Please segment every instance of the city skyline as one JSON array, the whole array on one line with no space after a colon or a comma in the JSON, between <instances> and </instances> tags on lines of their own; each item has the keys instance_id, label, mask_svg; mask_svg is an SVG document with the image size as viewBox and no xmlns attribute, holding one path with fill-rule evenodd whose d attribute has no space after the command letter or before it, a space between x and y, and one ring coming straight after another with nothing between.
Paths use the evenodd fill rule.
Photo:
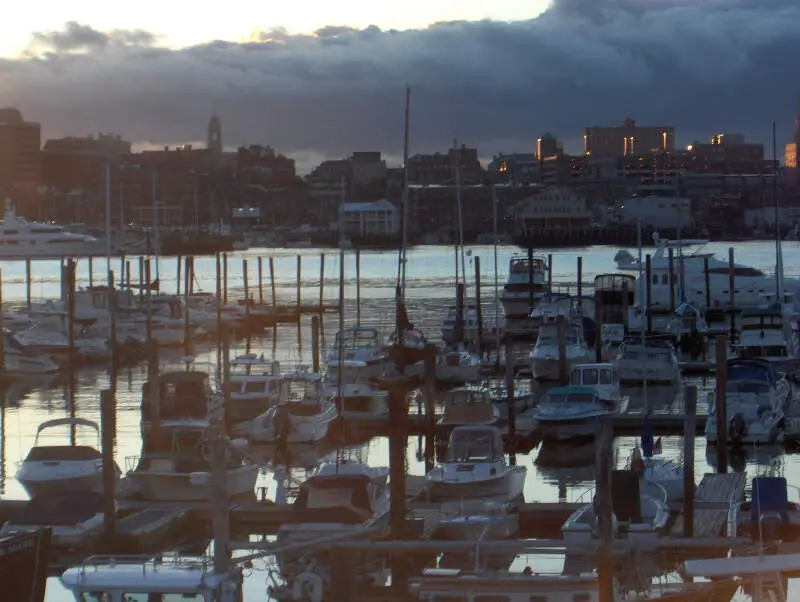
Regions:
<instances>
[{"instance_id":1,"label":"city skyline","mask_svg":"<svg viewBox=\"0 0 800 602\"><path fill-rule=\"evenodd\" d=\"M18 29L29 33L24 57L0 59L0 106L17 106L28 119L42 122L44 138L112 130L144 149L202 141L207 118L216 110L224 121L226 147L266 143L291 156L320 158L344 156L355 150L380 150L392 158L402 155L404 85L412 86L411 153L446 150L454 138L480 150L483 159L499 152L531 152L538 136L550 131L563 141L566 152L580 153L584 126L612 126L631 116L640 124L667 123L675 126L677 149L721 131L740 133L769 147L772 120L778 122L778 147L789 141L800 92L785 75L800 67L794 48L793 23L800 21L800 7L791 1L603 0L587 5L576 0L555 0L540 15L525 15L522 3L512 3L504 9L523 18L507 22L486 20L423 25L441 14L464 15L479 5L468 3L456 11L433 2L429 11L415 11L411 30L389 31L391 12L367 12L352 26L319 27L313 34L300 33L302 22L286 30L252 30L247 42L231 41L242 26L240 17L217 17L219 37L206 32L210 16L200 15L191 39L179 37L175 24L181 15L173 9L160 22L130 18L119 24L110 11L99 11L91 20L51 26L66 15L63 9ZM238 14L247 2L233 2L223 13ZM80 18L92 2L69 14ZM342 23L356 4L338 13ZM365 21L380 23L379 27L363 27ZM141 4L136 13L152 14Z\"/></svg>"}]
</instances>

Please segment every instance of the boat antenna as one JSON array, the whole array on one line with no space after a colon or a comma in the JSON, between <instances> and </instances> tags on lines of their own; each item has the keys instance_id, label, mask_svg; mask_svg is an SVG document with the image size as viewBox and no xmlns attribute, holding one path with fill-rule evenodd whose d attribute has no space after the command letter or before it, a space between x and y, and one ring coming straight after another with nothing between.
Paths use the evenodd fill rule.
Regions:
<instances>
[{"instance_id":1,"label":"boat antenna","mask_svg":"<svg viewBox=\"0 0 800 602\"><path fill-rule=\"evenodd\" d=\"M405 112L404 146L403 155L403 189L402 193L400 217L401 227L401 244L398 256L398 282L400 289L402 299L405 300L406 277L406 268L407 256L406 258L408 221L407 217L408 197L408 165L409 143L410 111L410 86L406 85Z\"/></svg>"},{"instance_id":2,"label":"boat antenna","mask_svg":"<svg viewBox=\"0 0 800 602\"><path fill-rule=\"evenodd\" d=\"M781 232L779 218L779 210L777 184L778 161L777 158L776 133L776 124L773 120L772 127L772 143L773 165L773 196L775 225L776 247L776 290L778 307L782 307L783 299L783 264L781 238Z\"/></svg>"}]
</instances>

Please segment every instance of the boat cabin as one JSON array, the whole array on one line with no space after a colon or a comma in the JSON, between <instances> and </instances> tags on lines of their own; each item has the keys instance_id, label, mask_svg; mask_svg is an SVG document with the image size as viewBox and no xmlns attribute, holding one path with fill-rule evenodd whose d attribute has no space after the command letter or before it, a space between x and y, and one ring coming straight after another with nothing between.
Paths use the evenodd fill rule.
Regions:
<instances>
[{"instance_id":1,"label":"boat cabin","mask_svg":"<svg viewBox=\"0 0 800 602\"><path fill-rule=\"evenodd\" d=\"M243 602L241 569L234 568L227 574L215 573L207 559L195 559L177 558L171 562L163 560L145 560L140 557L91 557L80 566L68 569L61 577L61 584L74 595L76 602Z\"/></svg>"},{"instance_id":2,"label":"boat cabin","mask_svg":"<svg viewBox=\"0 0 800 602\"><path fill-rule=\"evenodd\" d=\"M558 345L558 330L557 323L553 322L548 322L540 326L540 327L535 347L552 347L557 349ZM583 328L580 324L572 323L567 323L565 326L565 341L567 346L584 344Z\"/></svg>"},{"instance_id":3,"label":"boat cabin","mask_svg":"<svg viewBox=\"0 0 800 602\"><path fill-rule=\"evenodd\" d=\"M167 428L195 424L199 427L207 425L214 408L212 390L209 383L209 375L205 372L191 370L187 371L173 371L158 375L157 384L159 391L158 406L151 392L154 384L149 381L144 384L142 398L142 423L158 420L161 428Z\"/></svg>"},{"instance_id":4,"label":"boat cabin","mask_svg":"<svg viewBox=\"0 0 800 602\"><path fill-rule=\"evenodd\" d=\"M345 329L337 333L333 349L338 351L340 344L346 352L349 351L383 346L383 341L377 329L366 327L358 327Z\"/></svg>"},{"instance_id":5,"label":"boat cabin","mask_svg":"<svg viewBox=\"0 0 800 602\"><path fill-rule=\"evenodd\" d=\"M99 450L100 444L100 438L99 427L95 422L81 418L60 418L44 422L38 427L34 443L25 459L26 462L61 462L102 460L102 456ZM40 438L44 431L59 426L85 426L95 431L97 440L96 447L85 445L40 445Z\"/></svg>"},{"instance_id":6,"label":"boat cabin","mask_svg":"<svg viewBox=\"0 0 800 602\"><path fill-rule=\"evenodd\" d=\"M775 306L743 310L741 320L741 331L738 343L736 346L738 358L783 358L791 356L796 349L796 333L791 331L779 306Z\"/></svg>"},{"instance_id":7,"label":"boat cabin","mask_svg":"<svg viewBox=\"0 0 800 602\"><path fill-rule=\"evenodd\" d=\"M613 400L600 399L598 393L595 388L590 386L559 386L548 389L541 399L540 403L540 407L551 404L556 405L591 404L604 406L608 406Z\"/></svg>"},{"instance_id":8,"label":"boat cabin","mask_svg":"<svg viewBox=\"0 0 800 602\"><path fill-rule=\"evenodd\" d=\"M509 264L509 274L516 274L527 275L533 270L535 280L538 280L537 276L542 277L547 273L547 264L545 258L540 256L533 256L533 265L532 267L527 255L512 255Z\"/></svg>"},{"instance_id":9,"label":"boat cabin","mask_svg":"<svg viewBox=\"0 0 800 602\"><path fill-rule=\"evenodd\" d=\"M486 387L466 386L447 391L444 398L444 414L439 423L445 425L480 424L490 424L496 421L499 413L492 402L490 392Z\"/></svg>"},{"instance_id":10,"label":"boat cabin","mask_svg":"<svg viewBox=\"0 0 800 602\"><path fill-rule=\"evenodd\" d=\"M447 448L446 462L461 463L494 462L504 458L504 448L500 430L492 426L456 426L451 432Z\"/></svg>"},{"instance_id":11,"label":"boat cabin","mask_svg":"<svg viewBox=\"0 0 800 602\"><path fill-rule=\"evenodd\" d=\"M736 358L727 361L726 392L731 393L743 393L764 394L769 392L780 378L774 366L767 360L755 358Z\"/></svg>"},{"instance_id":12,"label":"boat cabin","mask_svg":"<svg viewBox=\"0 0 800 602\"><path fill-rule=\"evenodd\" d=\"M620 355L621 359L642 361L649 364L653 363L672 364L675 352L674 347L671 342L665 339L655 339L651 338L646 340L643 346L638 338L627 338L620 347Z\"/></svg>"},{"instance_id":13,"label":"boat cabin","mask_svg":"<svg viewBox=\"0 0 800 602\"><path fill-rule=\"evenodd\" d=\"M322 377L320 374L299 370L298 371L286 373L281 380L281 394L280 399L281 403L318 404L324 395L324 389Z\"/></svg>"},{"instance_id":14,"label":"boat cabin","mask_svg":"<svg viewBox=\"0 0 800 602\"><path fill-rule=\"evenodd\" d=\"M582 364L572 366L570 373L570 386L587 387L594 389L600 398L606 400L618 400L621 396L620 382L616 367L610 363L595 363L591 364Z\"/></svg>"}]
</instances>

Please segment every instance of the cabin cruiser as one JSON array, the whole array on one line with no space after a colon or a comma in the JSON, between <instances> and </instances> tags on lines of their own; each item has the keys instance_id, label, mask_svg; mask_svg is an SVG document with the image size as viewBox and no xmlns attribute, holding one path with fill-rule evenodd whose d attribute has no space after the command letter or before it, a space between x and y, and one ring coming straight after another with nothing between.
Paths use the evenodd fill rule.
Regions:
<instances>
[{"instance_id":1,"label":"cabin cruiser","mask_svg":"<svg viewBox=\"0 0 800 602\"><path fill-rule=\"evenodd\" d=\"M615 365L611 363L589 363L573 365L570 371L569 385L593 388L601 401L615 405L621 403L624 399L621 390L619 376Z\"/></svg>"},{"instance_id":2,"label":"cabin cruiser","mask_svg":"<svg viewBox=\"0 0 800 602\"><path fill-rule=\"evenodd\" d=\"M666 528L669 518L669 511L666 503L667 495L663 489L655 488L658 493L657 497L648 493L641 492L639 485L639 476L631 471L612 471L612 492L619 492L612 498L612 531L615 538L626 534L628 539L639 540L650 540L660 537ZM596 500L594 499L574 512L562 526L562 535L567 544L589 541L597 536L597 519L595 509ZM586 493L594 494L594 489Z\"/></svg>"},{"instance_id":3,"label":"cabin cruiser","mask_svg":"<svg viewBox=\"0 0 800 602\"><path fill-rule=\"evenodd\" d=\"M497 427L486 425L454 426L449 438L445 461L438 464L426 477L430 496L433 501L486 498L505 501L514 500L522 494L526 475L526 467L510 466L505 461L501 432Z\"/></svg>"},{"instance_id":4,"label":"cabin cruiser","mask_svg":"<svg viewBox=\"0 0 800 602\"><path fill-rule=\"evenodd\" d=\"M798 338L797 331L793 329L784 315L781 307L777 306L743 309L741 316L741 328L738 341L735 346L736 355L741 358L760 358L776 362L786 361L798 357Z\"/></svg>"},{"instance_id":5,"label":"cabin cruiser","mask_svg":"<svg viewBox=\"0 0 800 602\"><path fill-rule=\"evenodd\" d=\"M91 236L68 232L62 227L54 224L30 222L23 217L17 216L12 200L7 198L5 202L5 211L0 230L0 259L48 258L105 256L107 252L107 243Z\"/></svg>"},{"instance_id":6,"label":"cabin cruiser","mask_svg":"<svg viewBox=\"0 0 800 602\"><path fill-rule=\"evenodd\" d=\"M478 425L492 425L497 423L500 414L499 410L492 401L490 390L486 387L476 386L464 386L447 391L443 397L444 410L442 416L436 423L443 426Z\"/></svg>"},{"instance_id":7,"label":"cabin cruiser","mask_svg":"<svg viewBox=\"0 0 800 602\"><path fill-rule=\"evenodd\" d=\"M728 359L725 395L726 402L727 440L729 444L772 443L779 441L783 434L784 413L791 397L791 387L785 375L777 370L776 366L764 359ZM708 394L709 414L705 431L707 442L711 444L717 443L716 407L714 391Z\"/></svg>"},{"instance_id":8,"label":"cabin cruiser","mask_svg":"<svg viewBox=\"0 0 800 602\"><path fill-rule=\"evenodd\" d=\"M278 559L284 576L291 575L297 567L297 560L313 546L315 540L327 539L335 536L358 535L382 524L388 517L390 506L388 483L389 470L385 467L369 467L359 462L343 461L322 463L300 486L299 494L292 505L292 521L281 524L277 536L279 544L308 544L303 549L278 554Z\"/></svg>"},{"instance_id":9,"label":"cabin cruiser","mask_svg":"<svg viewBox=\"0 0 800 602\"><path fill-rule=\"evenodd\" d=\"M624 382L641 382L645 380L648 382L675 385L679 383L681 378L680 367L674 347L669 341L656 339L647 339L643 345L639 340L629 338L620 346L615 361L620 380Z\"/></svg>"},{"instance_id":10,"label":"cabin cruiser","mask_svg":"<svg viewBox=\"0 0 800 602\"><path fill-rule=\"evenodd\" d=\"M0 536L15 532L50 527L52 532L51 545L60 548L67 548L89 544L102 533L104 524L104 513L103 495L99 492L73 490L50 494L34 498L27 503L23 510L4 523L0 530Z\"/></svg>"},{"instance_id":11,"label":"cabin cruiser","mask_svg":"<svg viewBox=\"0 0 800 602\"><path fill-rule=\"evenodd\" d=\"M330 423L336 419L338 412L335 404L330 396L325 394L320 375L301 371L285 374L280 381L280 402L268 410L245 427L247 434L253 441L271 443L281 440L286 443L306 443L319 441L326 436Z\"/></svg>"},{"instance_id":12,"label":"cabin cruiser","mask_svg":"<svg viewBox=\"0 0 800 602\"><path fill-rule=\"evenodd\" d=\"M95 422L81 418L63 418L46 421L38 427L33 447L21 464L17 478L32 498L65 491L101 492L103 488L102 477L102 454L97 448L86 445L40 445L40 439L47 429L63 426L75 427L82 426L94 429L99 443L99 428ZM115 466L115 473L119 476L119 468Z\"/></svg>"},{"instance_id":13,"label":"cabin cruiser","mask_svg":"<svg viewBox=\"0 0 800 602\"><path fill-rule=\"evenodd\" d=\"M540 326L539 332L536 343L530 354L531 370L534 378L541 380L559 380L559 355L558 326L556 322L550 322ZM583 326L577 323L564 323L566 361L568 370L571 364L592 362L594 354L590 352L583 335Z\"/></svg>"},{"instance_id":14,"label":"cabin cruiser","mask_svg":"<svg viewBox=\"0 0 800 602\"><path fill-rule=\"evenodd\" d=\"M235 423L251 420L276 404L280 398L281 378L279 362L266 360L263 355L259 356L250 353L234 358L230 363L230 382L228 386L230 391L230 420Z\"/></svg>"},{"instance_id":15,"label":"cabin cruiser","mask_svg":"<svg viewBox=\"0 0 800 602\"><path fill-rule=\"evenodd\" d=\"M616 410L616 404L612 401L602 401L594 388L582 386L550 387L541 400L535 417L541 437L545 440L551 439L558 440L569 439L575 437L587 437L594 436L598 426L598 422L607 418Z\"/></svg>"},{"instance_id":16,"label":"cabin cruiser","mask_svg":"<svg viewBox=\"0 0 800 602\"><path fill-rule=\"evenodd\" d=\"M142 409L141 426L142 438L147 441L156 441L157 437L166 433L164 444L168 446L171 442L171 436L168 431L172 428L191 427L200 430L209 428L213 419L222 417L224 410L224 395L214 392L211 386L208 373L202 370L189 369L185 370L170 370L159 374L155 382L147 381L142 388ZM158 386L158 405L153 394Z\"/></svg>"},{"instance_id":17,"label":"cabin cruiser","mask_svg":"<svg viewBox=\"0 0 800 602\"><path fill-rule=\"evenodd\" d=\"M241 567L234 566L226 573L216 572L210 559L198 557L160 555L151 559L140 556L93 556L64 572L60 578L61 584L72 593L76 602L139 602L183 600L194 602L240 602L243 598L242 588L243 576Z\"/></svg>"},{"instance_id":18,"label":"cabin cruiser","mask_svg":"<svg viewBox=\"0 0 800 602\"><path fill-rule=\"evenodd\" d=\"M363 363L363 367L359 366L360 378L369 380L379 378L384 371L388 356L383 344L382 338L376 328L360 327L345 329L337 333L336 340L332 346L326 360L328 378L333 382L337 382L340 363L352 360ZM346 366L341 377L344 382L349 382L349 373ZM344 356L340 358L340 347Z\"/></svg>"},{"instance_id":19,"label":"cabin cruiser","mask_svg":"<svg viewBox=\"0 0 800 602\"><path fill-rule=\"evenodd\" d=\"M24 349L27 354L32 355L55 357L62 361L69 357L70 349L70 343L64 326L56 327L45 320L25 330L16 332L11 335L12 344L18 349ZM103 361L110 358L110 350L107 343L107 337L102 338L93 336L89 328L92 324L86 323L84 327L76 327L73 344L76 356L86 361Z\"/></svg>"},{"instance_id":20,"label":"cabin cruiser","mask_svg":"<svg viewBox=\"0 0 800 602\"><path fill-rule=\"evenodd\" d=\"M437 382L454 385L480 381L481 377L481 361L479 356L462 345L441 350L437 356L435 371Z\"/></svg>"},{"instance_id":21,"label":"cabin cruiser","mask_svg":"<svg viewBox=\"0 0 800 602\"><path fill-rule=\"evenodd\" d=\"M532 311L531 300L534 306L541 296L548 292L548 266L545 258L540 256L534 256L532 265L526 255L513 255L510 260L508 278L499 297L504 309L506 319L527 319Z\"/></svg>"}]
</instances>

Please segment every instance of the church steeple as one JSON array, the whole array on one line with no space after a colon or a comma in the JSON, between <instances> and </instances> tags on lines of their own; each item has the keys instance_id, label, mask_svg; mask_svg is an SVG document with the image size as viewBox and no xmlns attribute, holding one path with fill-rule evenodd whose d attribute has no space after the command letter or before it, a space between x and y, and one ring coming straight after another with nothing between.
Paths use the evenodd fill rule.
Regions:
<instances>
[{"instance_id":1,"label":"church steeple","mask_svg":"<svg viewBox=\"0 0 800 602\"><path fill-rule=\"evenodd\" d=\"M208 125L207 147L211 152L212 154L217 155L222 153L222 128L220 119L214 111Z\"/></svg>"}]
</instances>

